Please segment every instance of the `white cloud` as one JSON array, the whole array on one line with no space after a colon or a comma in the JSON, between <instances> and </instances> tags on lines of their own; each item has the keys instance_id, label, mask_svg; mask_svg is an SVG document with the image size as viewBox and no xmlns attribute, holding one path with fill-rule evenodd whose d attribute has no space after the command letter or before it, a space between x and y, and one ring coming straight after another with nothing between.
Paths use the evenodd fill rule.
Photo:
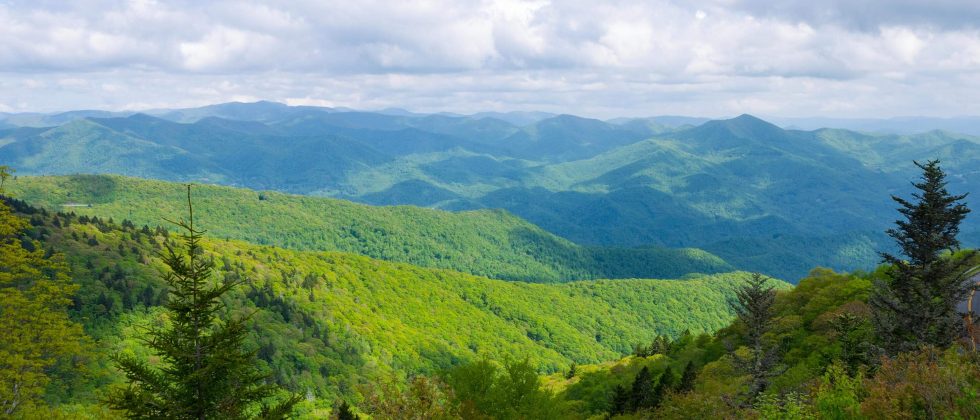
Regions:
<instances>
[{"instance_id":1,"label":"white cloud","mask_svg":"<svg viewBox=\"0 0 980 420\"><path fill-rule=\"evenodd\" d=\"M941 0L931 10L905 0L867 4L860 11L845 1L778 3L744 0L719 0L694 7L679 1L486 0L237 2L230 1L79 0L71 3L25 2L0 3L0 81L7 81L0 102L40 110L201 104L247 98L365 108L395 106L423 110L538 109L602 116L677 113L718 116L750 112L784 115L834 114L847 115L937 114L976 109L980 96L975 80L980 71L980 29L971 17L980 17L980 9L969 2Z\"/></svg>"}]
</instances>

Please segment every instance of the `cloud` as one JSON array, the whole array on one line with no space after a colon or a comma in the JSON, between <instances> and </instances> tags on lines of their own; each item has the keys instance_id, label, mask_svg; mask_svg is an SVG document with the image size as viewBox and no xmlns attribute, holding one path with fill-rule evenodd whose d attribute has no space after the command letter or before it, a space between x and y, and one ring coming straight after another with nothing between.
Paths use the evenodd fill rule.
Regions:
<instances>
[{"instance_id":1,"label":"cloud","mask_svg":"<svg viewBox=\"0 0 980 420\"><path fill-rule=\"evenodd\" d=\"M0 1L0 80L13 87L0 92L0 102L38 110L102 107L175 106L251 98L357 107L397 106L422 110L540 109L602 116L680 113L715 116L754 112L785 115L939 113L975 108L980 96L972 84L980 70L980 7L971 2L937 1L927 5L905 0L870 2L764 2L760 0L716 0L693 7L681 1L483 0L233 2L229 1L79 0L67 3L42 1Z\"/></svg>"},{"instance_id":2,"label":"cloud","mask_svg":"<svg viewBox=\"0 0 980 420\"><path fill-rule=\"evenodd\" d=\"M916 26L927 27L939 30L974 29L980 27L980 3L970 0L860 0L781 1L759 0L721 0L716 2L717 7L746 12L758 17L767 17L806 22L813 25L831 25L872 32L883 26Z\"/></svg>"}]
</instances>

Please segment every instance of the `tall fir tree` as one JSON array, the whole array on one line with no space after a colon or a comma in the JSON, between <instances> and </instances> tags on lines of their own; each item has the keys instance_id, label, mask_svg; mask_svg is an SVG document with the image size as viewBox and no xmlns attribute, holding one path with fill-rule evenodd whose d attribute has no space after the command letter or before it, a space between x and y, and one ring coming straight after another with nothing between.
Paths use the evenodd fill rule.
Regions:
<instances>
[{"instance_id":1,"label":"tall fir tree","mask_svg":"<svg viewBox=\"0 0 980 420\"><path fill-rule=\"evenodd\" d=\"M735 361L740 370L750 375L748 394L749 403L754 402L756 397L767 389L771 378L779 373L776 369L779 360L778 347L767 343L765 336L771 330L773 323L775 298L776 293L773 287L763 275L755 273L746 283L736 290L736 299L732 304L732 308L737 317L737 322L744 328L745 342L748 348L749 356L745 358L734 354Z\"/></svg>"},{"instance_id":2,"label":"tall fir tree","mask_svg":"<svg viewBox=\"0 0 980 420\"><path fill-rule=\"evenodd\" d=\"M925 345L947 347L962 336L964 325L956 307L968 294L972 286L963 274L971 260L970 256L951 258L948 254L959 250L960 244L957 238L960 223L970 211L962 201L967 195L952 195L946 190L947 181L937 159L923 164L914 162L922 171L921 181L912 183L918 191L912 194L914 202L891 196L901 206L898 210L905 219L895 221L896 228L887 230L887 234L895 240L904 258L887 253L881 253L883 261L891 265L887 279L876 282L874 292L869 302L873 310L873 321L878 338L884 350L890 354L913 350Z\"/></svg>"},{"instance_id":3,"label":"tall fir tree","mask_svg":"<svg viewBox=\"0 0 980 420\"><path fill-rule=\"evenodd\" d=\"M128 379L129 385L110 394L106 402L113 408L123 411L131 418L197 419L214 418L226 419L257 418L270 419L287 417L300 399L298 395L277 399L278 387L268 383L268 376L258 370L255 352L244 349L243 344L248 332L243 318L220 320L218 314L224 306L220 297L240 284L242 280L228 280L218 283L211 281L213 262L204 256L201 244L203 232L194 227L191 189L188 185L187 192L189 219L173 222L185 232L181 236L185 247L179 250L169 245L162 257L169 270L164 279L170 287L166 307L170 322L166 327L150 329L143 341L161 360L161 366L153 366L133 355L119 354L112 357Z\"/></svg>"}]
</instances>

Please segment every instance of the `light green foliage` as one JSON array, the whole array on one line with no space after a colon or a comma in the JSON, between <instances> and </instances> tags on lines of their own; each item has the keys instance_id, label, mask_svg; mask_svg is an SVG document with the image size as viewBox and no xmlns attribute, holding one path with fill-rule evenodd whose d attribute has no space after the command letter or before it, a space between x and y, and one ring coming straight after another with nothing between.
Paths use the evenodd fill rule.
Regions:
<instances>
[{"instance_id":1,"label":"light green foliage","mask_svg":"<svg viewBox=\"0 0 980 420\"><path fill-rule=\"evenodd\" d=\"M161 361L157 367L143 359L124 353L114 355L113 360L126 377L128 385L111 391L107 401L112 408L122 411L130 418L156 418L199 419L209 416L232 419L287 419L300 398L293 396L277 401L270 401L279 390L276 386L267 383L266 374L256 368L255 353L242 348L248 331L243 318L219 319L217 313L225 308L220 299L243 281L227 278L219 284L212 281L214 262L206 258L202 246L202 231L195 228L191 200L191 189L187 186L189 219L176 224L181 228L180 247L169 245L161 257L168 270L163 279L169 286L169 297L165 305L168 321L165 327L151 327L139 338Z\"/></svg>"},{"instance_id":2,"label":"light green foliage","mask_svg":"<svg viewBox=\"0 0 980 420\"><path fill-rule=\"evenodd\" d=\"M8 166L4 165L0 165L0 194L4 194L4 186L9 178L13 175L14 170Z\"/></svg>"},{"instance_id":3,"label":"light green foliage","mask_svg":"<svg viewBox=\"0 0 980 420\"><path fill-rule=\"evenodd\" d=\"M797 393L790 393L782 396L777 396L770 394L760 397L757 403L758 418L766 420L810 420L816 418L812 412L808 403L803 396Z\"/></svg>"},{"instance_id":4,"label":"light green foliage","mask_svg":"<svg viewBox=\"0 0 980 420\"><path fill-rule=\"evenodd\" d=\"M820 418L831 420L840 420L862 418L860 411L860 401L864 397L863 380L864 372L859 372L852 378L848 373L847 366L837 362L828 367L816 390L813 404L815 409L819 414Z\"/></svg>"},{"instance_id":5,"label":"light green foliage","mask_svg":"<svg viewBox=\"0 0 980 420\"><path fill-rule=\"evenodd\" d=\"M248 190L202 185L196 189L201 224L208 226L211 237L239 239L255 243L300 250L332 250L356 253L380 259L403 262L425 267L444 268L502 279L547 282L602 278L675 278L691 273L714 273L731 271L731 266L709 253L693 249L640 248L636 249L583 247L562 239L504 211L488 210L454 213L405 206L391 207L374 207L338 200L265 192L260 193ZM162 219L179 211L181 188L179 184L113 176L67 176L63 177L22 177L10 186L22 198L37 205L118 220L129 219L140 225L158 226Z\"/></svg>"},{"instance_id":6,"label":"light green foliage","mask_svg":"<svg viewBox=\"0 0 980 420\"><path fill-rule=\"evenodd\" d=\"M452 387L454 398L459 405L462 418L472 419L476 418L509 419L552 419L561 417L562 409L560 403L550 391L542 388L538 373L529 359L518 360L505 358L502 367L486 360L482 360L458 366L450 370L446 375L446 382Z\"/></svg>"},{"instance_id":7,"label":"light green foliage","mask_svg":"<svg viewBox=\"0 0 980 420\"><path fill-rule=\"evenodd\" d=\"M0 201L0 333L0 417L20 415L30 416L39 412L45 390L51 381L51 375L61 368L68 371L85 356L82 327L68 318L67 309L77 288L68 275L68 268L61 255L46 256L40 242L28 235L29 221L12 213L6 201Z\"/></svg>"},{"instance_id":8,"label":"light green foliage","mask_svg":"<svg viewBox=\"0 0 980 420\"><path fill-rule=\"evenodd\" d=\"M387 419L422 420L439 420L460 418L459 403L455 400L453 392L447 384L437 377L416 376L406 385L402 386L394 381L383 381L372 386L368 386L365 392L366 398L362 408L373 417Z\"/></svg>"},{"instance_id":9,"label":"light green foliage","mask_svg":"<svg viewBox=\"0 0 980 420\"><path fill-rule=\"evenodd\" d=\"M208 261L214 260L216 281L245 281L244 285L228 292L222 299L228 309L221 317L249 317L247 346L257 351L258 366L273 371L275 382L311 398L298 412L313 415L342 395L356 405L360 402L359 386L381 376L437 372L464 361L488 357L500 360L509 355L528 355L533 366L547 372L562 372L572 363L595 363L628 354L636 343L649 342L657 335L675 335L685 330L708 332L727 324L731 317L725 302L748 273L730 273L683 280L605 280L547 284L500 281L447 270L430 269L337 252L297 251L205 237L201 244ZM110 349L147 360L152 354L138 339L147 327L165 324L166 318L159 306L168 299L160 276L167 268L156 255L173 238L169 231L137 227L126 220L119 225L96 218L47 213L25 208L36 216L34 230L47 232L40 247L63 252L80 287L72 311L104 352ZM76 386L68 401L93 401L92 390L120 380L103 358L91 361L92 380Z\"/></svg>"}]
</instances>

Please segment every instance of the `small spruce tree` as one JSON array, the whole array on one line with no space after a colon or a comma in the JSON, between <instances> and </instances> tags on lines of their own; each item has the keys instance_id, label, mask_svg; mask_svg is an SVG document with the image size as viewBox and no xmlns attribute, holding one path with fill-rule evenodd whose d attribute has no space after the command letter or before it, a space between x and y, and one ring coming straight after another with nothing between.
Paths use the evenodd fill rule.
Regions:
<instances>
[{"instance_id":1,"label":"small spruce tree","mask_svg":"<svg viewBox=\"0 0 980 420\"><path fill-rule=\"evenodd\" d=\"M939 166L938 159L922 164L914 162L922 171L922 181L912 183L919 192L913 193L914 203L893 195L905 220L895 221L897 227L886 232L896 241L904 258L887 253L881 253L883 261L891 265L887 279L876 282L874 292L869 302L873 310L873 321L878 337L885 351L891 354L913 350L925 345L946 347L962 336L964 325L956 307L968 294L972 286L963 274L972 258L950 258L949 253L958 251L960 244L957 238L960 223L970 211L962 201L967 195L952 195L946 189L946 175Z\"/></svg>"},{"instance_id":2,"label":"small spruce tree","mask_svg":"<svg viewBox=\"0 0 980 420\"><path fill-rule=\"evenodd\" d=\"M222 308L221 296L240 284L240 280L214 284L210 279L213 264L209 258L204 258L201 244L203 232L194 227L189 185L187 191L189 220L174 223L185 231L181 236L185 248L179 251L170 245L161 257L170 270L164 277L171 289L165 306L169 316L169 325L161 328L151 328L144 339L145 344L159 356L162 364L155 367L133 355L117 354L112 357L128 381L128 386L116 390L109 395L107 402L110 407L122 411L131 418L197 419L216 418L238 419L243 418L286 418L301 398L297 395L274 401L279 388L267 382L267 376L258 370L254 351L245 350L243 345L248 331L243 319L219 320L218 313Z\"/></svg>"}]
</instances>

